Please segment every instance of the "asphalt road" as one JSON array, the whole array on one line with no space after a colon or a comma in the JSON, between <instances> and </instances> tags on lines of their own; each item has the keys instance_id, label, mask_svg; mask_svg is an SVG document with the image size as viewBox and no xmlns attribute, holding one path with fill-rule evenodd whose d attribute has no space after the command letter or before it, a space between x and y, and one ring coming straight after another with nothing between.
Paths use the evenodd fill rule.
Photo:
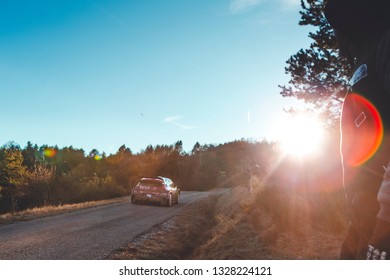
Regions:
<instances>
[{"instance_id":1,"label":"asphalt road","mask_svg":"<svg viewBox=\"0 0 390 280\"><path fill-rule=\"evenodd\" d=\"M114 250L119 248L153 226L169 219L176 215L186 205L208 195L208 192L181 192L180 204L169 207L146 205L132 205L129 198L122 202L85 209L63 214L0 226L0 259L16 260L20 259L35 260L77 260L84 259L89 260L102 259Z\"/></svg>"}]
</instances>

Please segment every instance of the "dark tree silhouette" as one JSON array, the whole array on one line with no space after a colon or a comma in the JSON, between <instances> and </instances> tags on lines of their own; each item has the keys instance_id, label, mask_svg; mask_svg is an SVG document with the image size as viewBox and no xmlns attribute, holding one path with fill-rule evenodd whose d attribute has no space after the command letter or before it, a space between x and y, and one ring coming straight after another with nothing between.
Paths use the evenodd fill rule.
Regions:
<instances>
[{"instance_id":1,"label":"dark tree silhouette","mask_svg":"<svg viewBox=\"0 0 390 280\"><path fill-rule=\"evenodd\" d=\"M285 70L291 77L288 85L280 86L281 90L281 95L285 97L292 97L303 100L308 103L314 106L316 110L321 112L329 125L334 124L338 118L343 98L347 90L348 80L352 72L351 65L347 59L340 56L337 47L337 43L332 29L328 23L323 13L325 0L301 0L301 19L298 25L305 26L310 26L315 28L315 32L310 32L308 36L314 41L311 44L308 48L300 50L289 58Z\"/></svg>"}]
</instances>

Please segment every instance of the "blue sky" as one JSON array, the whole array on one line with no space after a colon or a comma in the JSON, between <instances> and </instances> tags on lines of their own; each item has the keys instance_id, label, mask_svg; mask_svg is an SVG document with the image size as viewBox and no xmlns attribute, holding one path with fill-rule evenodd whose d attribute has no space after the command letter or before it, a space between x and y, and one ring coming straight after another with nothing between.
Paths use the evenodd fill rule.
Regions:
<instances>
[{"instance_id":1,"label":"blue sky","mask_svg":"<svg viewBox=\"0 0 390 280\"><path fill-rule=\"evenodd\" d=\"M285 61L300 49L309 46L308 29L299 26L299 0L78 0L0 0L0 146L12 140L24 147L28 141L41 145L45 144L81 148L88 152L94 148L101 152L114 153L123 143L135 153L149 145L170 144L182 139L186 151L190 150L197 141L202 144L218 144L244 138L273 140L278 121L283 117L283 109L291 106L291 100L280 97L278 85L286 84L289 78L284 73Z\"/></svg>"}]
</instances>

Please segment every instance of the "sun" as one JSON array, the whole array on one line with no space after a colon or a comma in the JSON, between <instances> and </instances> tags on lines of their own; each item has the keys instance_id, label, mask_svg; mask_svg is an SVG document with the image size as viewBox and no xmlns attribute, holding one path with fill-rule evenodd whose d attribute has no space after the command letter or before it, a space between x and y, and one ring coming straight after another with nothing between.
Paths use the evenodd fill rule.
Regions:
<instances>
[{"instance_id":1,"label":"sun","mask_svg":"<svg viewBox=\"0 0 390 280\"><path fill-rule=\"evenodd\" d=\"M287 119L281 127L279 133L279 139L283 153L298 158L304 158L309 156L313 156L317 154L322 150L323 146L324 134L324 130L322 126L320 121L314 118L310 118L306 116L297 116Z\"/></svg>"}]
</instances>

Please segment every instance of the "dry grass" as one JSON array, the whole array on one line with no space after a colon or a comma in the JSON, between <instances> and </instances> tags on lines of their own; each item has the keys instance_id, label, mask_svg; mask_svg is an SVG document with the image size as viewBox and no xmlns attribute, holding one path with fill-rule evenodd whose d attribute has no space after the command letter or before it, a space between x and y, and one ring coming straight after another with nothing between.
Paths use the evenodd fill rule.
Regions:
<instances>
[{"instance_id":1,"label":"dry grass","mask_svg":"<svg viewBox=\"0 0 390 280\"><path fill-rule=\"evenodd\" d=\"M18 221L24 221L42 217L50 216L69 212L81 209L89 208L104 205L118 202L123 201L128 198L124 197L112 199L106 200L96 201L74 204L68 204L57 206L48 206L36 208L28 209L23 211L12 213L8 213L0 215L0 224L7 224L12 223Z\"/></svg>"},{"instance_id":2,"label":"dry grass","mask_svg":"<svg viewBox=\"0 0 390 280\"><path fill-rule=\"evenodd\" d=\"M265 187L254 178L249 187L237 187L219 196L215 195L197 202L189 206L175 218L156 227L147 233L139 236L131 243L111 255L108 259L260 259L338 259L340 245L344 234L345 228L343 217L337 210L329 208L334 206L328 203L328 198L321 195L312 194L308 195L299 193L285 193Z\"/></svg>"}]
</instances>

